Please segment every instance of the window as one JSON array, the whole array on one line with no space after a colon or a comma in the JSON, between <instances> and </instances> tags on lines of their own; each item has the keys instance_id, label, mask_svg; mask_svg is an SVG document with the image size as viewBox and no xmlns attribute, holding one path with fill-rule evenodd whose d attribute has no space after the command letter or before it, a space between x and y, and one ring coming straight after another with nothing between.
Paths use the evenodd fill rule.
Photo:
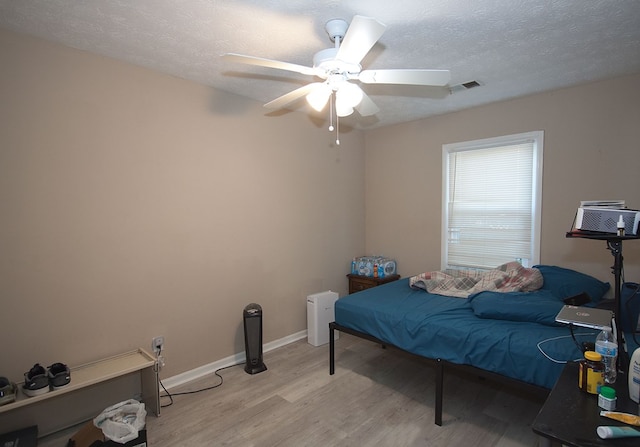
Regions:
<instances>
[{"instance_id":1,"label":"window","mask_svg":"<svg viewBox=\"0 0 640 447\"><path fill-rule=\"evenodd\" d=\"M442 268L466 268L489 269L517 259L525 266L531 266L539 263L543 141L544 132L537 131L527 133L474 141L443 145L443 201Z\"/></svg>"}]
</instances>

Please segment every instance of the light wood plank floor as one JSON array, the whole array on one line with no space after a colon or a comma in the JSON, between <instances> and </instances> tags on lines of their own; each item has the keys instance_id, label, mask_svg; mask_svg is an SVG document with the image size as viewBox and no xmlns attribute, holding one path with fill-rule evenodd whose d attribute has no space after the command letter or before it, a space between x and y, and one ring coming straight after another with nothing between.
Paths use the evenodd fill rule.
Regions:
<instances>
[{"instance_id":1,"label":"light wood plank floor","mask_svg":"<svg viewBox=\"0 0 640 447\"><path fill-rule=\"evenodd\" d=\"M220 372L225 381L221 387L195 394L175 396L173 404L163 408L161 417L147 416L148 439L150 447L196 446L359 446L537 446L538 440L530 427L545 398L525 394L516 389L458 373L448 373L445 377L443 427L434 425L434 369L425 363L367 341L342 333L336 344L336 374L330 377L328 370L328 346L314 347L302 340L266 353L263 359L269 370L255 375L248 375L240 365ZM215 385L220 379L212 375L170 392L188 391ZM42 447L64 446L68 435L43 440ZM163 405L169 404L169 398L162 398Z\"/></svg>"}]
</instances>

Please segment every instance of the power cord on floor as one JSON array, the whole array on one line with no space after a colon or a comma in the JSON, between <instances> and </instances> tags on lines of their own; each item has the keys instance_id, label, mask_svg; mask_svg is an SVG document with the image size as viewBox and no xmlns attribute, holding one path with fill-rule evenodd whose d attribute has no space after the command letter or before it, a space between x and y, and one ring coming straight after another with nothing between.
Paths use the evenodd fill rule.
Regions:
<instances>
[{"instance_id":1,"label":"power cord on floor","mask_svg":"<svg viewBox=\"0 0 640 447\"><path fill-rule=\"evenodd\" d=\"M165 408L172 405L174 402L172 397L182 395L194 394L214 389L220 387L223 383L224 379L219 373L220 371L228 369L245 364L247 362L242 362L238 363L224 367L222 367L214 371L214 374L219 377L220 381L218 384L200 389L196 390L174 393L170 393L165 387L160 379L158 379L159 383L163 390L165 394L160 396L161 398L168 397L170 401L169 403L161 406L161 408Z\"/></svg>"}]
</instances>

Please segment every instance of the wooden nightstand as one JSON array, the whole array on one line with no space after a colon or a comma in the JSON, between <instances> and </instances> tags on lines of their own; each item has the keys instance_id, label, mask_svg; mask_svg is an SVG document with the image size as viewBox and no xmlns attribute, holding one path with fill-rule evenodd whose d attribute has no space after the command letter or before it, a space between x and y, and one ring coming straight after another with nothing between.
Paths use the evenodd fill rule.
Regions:
<instances>
[{"instance_id":1,"label":"wooden nightstand","mask_svg":"<svg viewBox=\"0 0 640 447\"><path fill-rule=\"evenodd\" d=\"M346 275L349 279L349 294L350 294L367 289L378 286L382 284L394 281L400 279L400 275L391 275L380 278L370 277L351 274Z\"/></svg>"}]
</instances>

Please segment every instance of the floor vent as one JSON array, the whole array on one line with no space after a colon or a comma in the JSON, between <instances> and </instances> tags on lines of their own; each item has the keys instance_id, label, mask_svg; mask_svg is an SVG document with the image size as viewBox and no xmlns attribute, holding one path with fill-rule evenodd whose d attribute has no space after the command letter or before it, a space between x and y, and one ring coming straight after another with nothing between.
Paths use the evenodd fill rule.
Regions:
<instances>
[{"instance_id":1,"label":"floor vent","mask_svg":"<svg viewBox=\"0 0 640 447\"><path fill-rule=\"evenodd\" d=\"M475 80L471 80L473 81L470 81L459 84L454 85L450 87L451 94L466 90L481 86L482 84Z\"/></svg>"}]
</instances>

